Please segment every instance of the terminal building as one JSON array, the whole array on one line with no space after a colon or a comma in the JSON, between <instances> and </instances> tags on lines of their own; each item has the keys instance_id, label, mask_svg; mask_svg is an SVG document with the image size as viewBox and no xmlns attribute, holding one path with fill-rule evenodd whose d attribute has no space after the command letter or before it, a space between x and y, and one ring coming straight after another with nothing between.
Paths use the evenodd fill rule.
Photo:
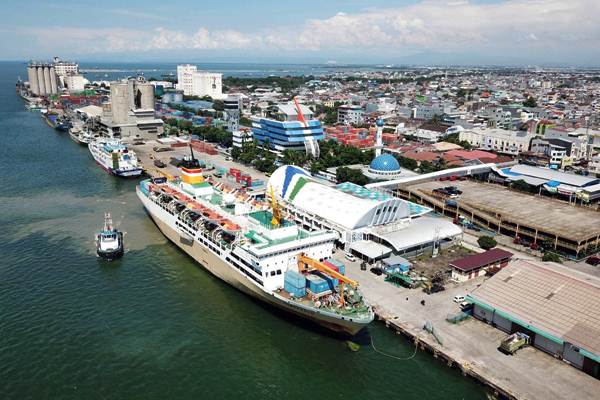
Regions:
<instances>
[{"instance_id":1,"label":"terminal building","mask_svg":"<svg viewBox=\"0 0 600 400\"><path fill-rule=\"evenodd\" d=\"M273 150L277 152L282 152L286 150L303 151L307 150L307 145L313 144L320 140L324 139L324 135L323 128L320 121L313 118L313 112L307 107L302 105L298 105L301 112L299 116L297 106L291 104L282 104L269 107L267 111L267 117L252 117L252 131L254 139L261 145L267 145Z\"/></svg>"},{"instance_id":2,"label":"terminal building","mask_svg":"<svg viewBox=\"0 0 600 400\"><path fill-rule=\"evenodd\" d=\"M521 332L528 335L533 346L555 357L565 360L575 367L595 377L600 379L600 279L557 264L536 262L527 260L517 260L508 265L471 292L465 299L474 304L473 316L507 333Z\"/></svg>"},{"instance_id":3,"label":"terminal building","mask_svg":"<svg viewBox=\"0 0 600 400\"><path fill-rule=\"evenodd\" d=\"M384 193L367 189L361 186L346 182L335 186L330 186L311 176L309 172L301 168L293 166L282 166L273 173L269 180L269 186L273 188L289 216L306 229L324 229L336 231L339 235L338 245L366 261L372 262L394 255L415 255L436 248L449 246L462 239L462 230L447 219L427 216L431 209L392 196Z\"/></svg>"}]
</instances>

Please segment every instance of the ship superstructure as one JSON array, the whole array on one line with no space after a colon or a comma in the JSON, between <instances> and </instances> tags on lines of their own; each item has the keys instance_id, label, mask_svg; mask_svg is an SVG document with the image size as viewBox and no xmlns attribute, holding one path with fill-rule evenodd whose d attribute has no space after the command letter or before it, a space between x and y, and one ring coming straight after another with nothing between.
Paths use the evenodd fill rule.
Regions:
<instances>
[{"instance_id":1,"label":"ship superstructure","mask_svg":"<svg viewBox=\"0 0 600 400\"><path fill-rule=\"evenodd\" d=\"M330 231L306 231L282 216L273 197L270 202L258 202L245 195L219 188L204 179L199 168L189 163L181 166L181 177L176 180L169 181L164 178L142 181L136 191L144 206L157 225L166 236L213 274L246 293L277 307L317 323L337 332L353 335L374 319L372 309L364 302L355 282L345 277L336 266L324 260L330 259L338 234Z\"/></svg>"}]
</instances>

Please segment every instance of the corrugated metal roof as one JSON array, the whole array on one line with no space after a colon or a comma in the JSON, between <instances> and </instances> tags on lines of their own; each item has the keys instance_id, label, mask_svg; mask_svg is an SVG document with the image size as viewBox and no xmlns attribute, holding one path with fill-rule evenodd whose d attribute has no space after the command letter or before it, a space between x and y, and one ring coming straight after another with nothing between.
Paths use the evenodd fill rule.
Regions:
<instances>
[{"instance_id":1,"label":"corrugated metal roof","mask_svg":"<svg viewBox=\"0 0 600 400\"><path fill-rule=\"evenodd\" d=\"M454 267L466 272L486 266L490 264L495 263L513 256L513 253L497 248L495 248L479 254L472 255L450 262L450 266Z\"/></svg>"},{"instance_id":2,"label":"corrugated metal roof","mask_svg":"<svg viewBox=\"0 0 600 400\"><path fill-rule=\"evenodd\" d=\"M511 172L549 181L556 181L561 183L579 187L596 183L600 181L599 179L573 174L537 167L520 164L510 168Z\"/></svg>"},{"instance_id":3,"label":"corrugated metal roof","mask_svg":"<svg viewBox=\"0 0 600 400\"><path fill-rule=\"evenodd\" d=\"M531 327L535 331L544 332L544 336L554 337L570 343L600 357L600 279L556 264L519 260L508 265L473 291L470 295L477 303L482 303Z\"/></svg>"}]
</instances>

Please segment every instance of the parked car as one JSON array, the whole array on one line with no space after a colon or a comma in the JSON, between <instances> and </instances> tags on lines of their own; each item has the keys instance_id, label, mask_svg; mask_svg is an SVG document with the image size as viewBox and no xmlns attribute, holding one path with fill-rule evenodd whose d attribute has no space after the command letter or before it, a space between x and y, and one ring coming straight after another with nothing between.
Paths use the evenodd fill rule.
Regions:
<instances>
[{"instance_id":1,"label":"parked car","mask_svg":"<svg viewBox=\"0 0 600 400\"><path fill-rule=\"evenodd\" d=\"M455 297L454 295L453 301L456 303L461 303L465 301L465 296L463 295L456 295Z\"/></svg>"},{"instance_id":2,"label":"parked car","mask_svg":"<svg viewBox=\"0 0 600 400\"><path fill-rule=\"evenodd\" d=\"M473 308L473 304L469 302L465 301L464 301L460 303L460 309L465 312L470 310Z\"/></svg>"},{"instance_id":3,"label":"parked car","mask_svg":"<svg viewBox=\"0 0 600 400\"><path fill-rule=\"evenodd\" d=\"M596 266L600 265L600 257L596 256L590 256L592 257L588 257L585 262L590 265L595 266Z\"/></svg>"},{"instance_id":4,"label":"parked car","mask_svg":"<svg viewBox=\"0 0 600 400\"><path fill-rule=\"evenodd\" d=\"M159 159L155 159L154 161L154 165L159 168L163 168L166 167L166 164L162 161Z\"/></svg>"},{"instance_id":5,"label":"parked car","mask_svg":"<svg viewBox=\"0 0 600 400\"><path fill-rule=\"evenodd\" d=\"M374 267L370 269L371 270L369 271L378 276L381 276L383 273L382 269L377 267Z\"/></svg>"},{"instance_id":6,"label":"parked car","mask_svg":"<svg viewBox=\"0 0 600 400\"><path fill-rule=\"evenodd\" d=\"M355 262L357 260L355 256L349 253L345 253L344 257L348 260L352 262Z\"/></svg>"}]
</instances>

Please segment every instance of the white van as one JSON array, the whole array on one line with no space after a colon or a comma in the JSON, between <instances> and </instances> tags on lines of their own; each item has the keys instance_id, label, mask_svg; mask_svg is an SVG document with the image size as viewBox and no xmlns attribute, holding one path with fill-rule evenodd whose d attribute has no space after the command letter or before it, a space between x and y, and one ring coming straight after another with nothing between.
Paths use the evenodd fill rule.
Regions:
<instances>
[{"instance_id":1,"label":"white van","mask_svg":"<svg viewBox=\"0 0 600 400\"><path fill-rule=\"evenodd\" d=\"M465 296L463 295L456 295L455 297L454 295L453 301L456 303L461 303L465 301Z\"/></svg>"},{"instance_id":2,"label":"white van","mask_svg":"<svg viewBox=\"0 0 600 400\"><path fill-rule=\"evenodd\" d=\"M352 262L355 262L357 260L355 256L349 253L345 253L344 257L348 260Z\"/></svg>"}]
</instances>

